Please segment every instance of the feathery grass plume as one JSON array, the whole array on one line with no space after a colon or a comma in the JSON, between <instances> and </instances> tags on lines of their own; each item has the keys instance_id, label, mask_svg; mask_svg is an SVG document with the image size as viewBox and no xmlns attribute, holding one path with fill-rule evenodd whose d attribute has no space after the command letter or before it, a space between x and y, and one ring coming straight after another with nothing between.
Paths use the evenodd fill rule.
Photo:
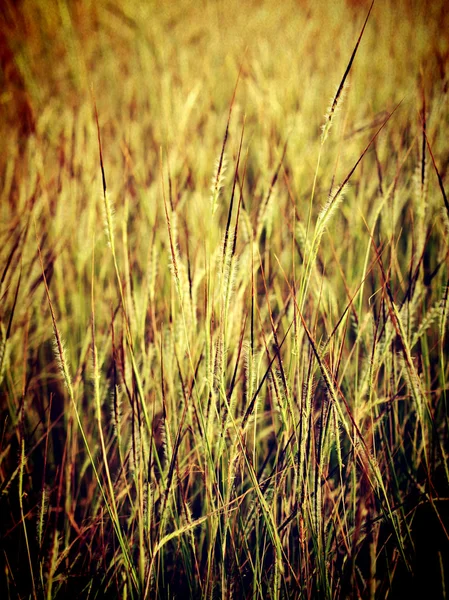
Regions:
<instances>
[{"instance_id":1,"label":"feathery grass plume","mask_svg":"<svg viewBox=\"0 0 449 600\"><path fill-rule=\"evenodd\" d=\"M312 405L316 384L313 373L313 367L314 359L312 355L304 349L303 353L305 377L302 384L301 397L301 413L299 422L300 426L299 435L298 486L300 497L300 502L304 502L306 487L306 450L309 443L311 428Z\"/></svg>"},{"instance_id":2,"label":"feathery grass plume","mask_svg":"<svg viewBox=\"0 0 449 600\"><path fill-rule=\"evenodd\" d=\"M321 145L324 145L332 126L334 120L345 101L348 91L349 85L349 81L346 80L341 82L336 88L335 95L330 99L330 103L324 117L324 122L321 128Z\"/></svg>"},{"instance_id":3,"label":"feathery grass plume","mask_svg":"<svg viewBox=\"0 0 449 600\"><path fill-rule=\"evenodd\" d=\"M103 200L104 228L104 233L106 234L107 242L108 246L110 247L111 251L115 253L115 230L114 226L115 220L115 207L113 202L110 198L109 193L104 189Z\"/></svg>"},{"instance_id":4,"label":"feathery grass plume","mask_svg":"<svg viewBox=\"0 0 449 600\"><path fill-rule=\"evenodd\" d=\"M50 310L54 335L54 346L55 356L69 394L70 399L74 398L74 394L72 386L71 378L66 357L64 346L57 324L54 310L50 295L41 252L41 250L38 240L37 242L38 252L43 278L47 298ZM37 238L37 229L36 231L36 240Z\"/></svg>"},{"instance_id":5,"label":"feathery grass plume","mask_svg":"<svg viewBox=\"0 0 449 600\"><path fill-rule=\"evenodd\" d=\"M110 407L112 418L113 431L114 435L117 439L119 446L121 446L121 434L122 412L122 391L120 385L115 385L114 390L110 392L109 397Z\"/></svg>"},{"instance_id":6,"label":"feathery grass plume","mask_svg":"<svg viewBox=\"0 0 449 600\"><path fill-rule=\"evenodd\" d=\"M232 246L234 242L234 234L232 231L229 236L229 244L227 253L224 259L222 278L223 287L222 294L223 318L227 323L228 319L231 300L234 295L236 285L236 281L239 269L239 260L233 255Z\"/></svg>"},{"instance_id":7,"label":"feathery grass plume","mask_svg":"<svg viewBox=\"0 0 449 600\"><path fill-rule=\"evenodd\" d=\"M215 361L213 370L214 376L214 391L217 396L220 396L221 386L225 387L224 373L226 362L227 349L228 319L230 303L234 288L235 274L237 269L235 256L236 242L242 197L240 196L234 230L231 230L231 223L234 201L236 187L245 127L245 120L243 121L239 147L235 167L231 196L230 200L221 256L221 261L218 266L220 298L220 317L218 337L216 344ZM244 181L245 173L242 177Z\"/></svg>"},{"instance_id":8,"label":"feathery grass plume","mask_svg":"<svg viewBox=\"0 0 449 600\"><path fill-rule=\"evenodd\" d=\"M243 67L243 63L240 67L230 104L222 147L220 154L216 162L215 173L212 180L210 201L211 205L211 212L213 216L218 206L219 195L224 183L224 177L226 169L226 162L225 151L228 138L230 122L238 85Z\"/></svg>"},{"instance_id":9,"label":"feathery grass plume","mask_svg":"<svg viewBox=\"0 0 449 600\"><path fill-rule=\"evenodd\" d=\"M213 366L213 391L217 398L219 395L220 391L224 374L225 356L225 345L222 333L220 334L215 342L215 346Z\"/></svg>"},{"instance_id":10,"label":"feathery grass plume","mask_svg":"<svg viewBox=\"0 0 449 600\"><path fill-rule=\"evenodd\" d=\"M301 252L302 256L310 256L312 248L310 240L306 236L306 230L304 225L302 221L298 221L296 224L296 231L297 241L299 245Z\"/></svg>"},{"instance_id":11,"label":"feathery grass plume","mask_svg":"<svg viewBox=\"0 0 449 600\"><path fill-rule=\"evenodd\" d=\"M210 201L211 207L211 212L213 216L216 212L221 191L223 189L224 185L225 178L227 166L227 159L226 155L222 149L222 152L216 161L215 168L215 173L212 179L210 191L211 191Z\"/></svg>"},{"instance_id":12,"label":"feathery grass plume","mask_svg":"<svg viewBox=\"0 0 449 600\"><path fill-rule=\"evenodd\" d=\"M320 244L322 236L337 210L349 188L349 181L339 187L332 189L329 194L327 202L323 207L318 216L313 241L313 260L315 260L316 253Z\"/></svg>"},{"instance_id":13,"label":"feathery grass plume","mask_svg":"<svg viewBox=\"0 0 449 600\"><path fill-rule=\"evenodd\" d=\"M172 272L177 292L181 302L182 302L183 298L178 265L176 244L176 240L173 235L172 225L168 209L164 181L163 162L162 147L160 150L159 162L161 183L162 194L168 235L171 260L171 264L170 268Z\"/></svg>"},{"instance_id":14,"label":"feathery grass plume","mask_svg":"<svg viewBox=\"0 0 449 600\"><path fill-rule=\"evenodd\" d=\"M374 4L374 0L372 0L370 7L362 28L348 64L341 80L339 84L335 95L331 103L325 116L325 121L322 127L321 141L321 145L323 145L328 135L335 115L342 102L345 90L345 85L359 46L372 9Z\"/></svg>"},{"instance_id":15,"label":"feathery grass plume","mask_svg":"<svg viewBox=\"0 0 449 600\"><path fill-rule=\"evenodd\" d=\"M37 523L37 540L40 548L42 548L43 537L44 529L44 523L48 510L48 487L44 485L41 492L41 499L39 505L39 509Z\"/></svg>"},{"instance_id":16,"label":"feathery grass plume","mask_svg":"<svg viewBox=\"0 0 449 600\"><path fill-rule=\"evenodd\" d=\"M231 196L229 205L228 214L224 237L223 245L221 271L221 282L220 286L222 295L225 301L222 300L222 318L223 328L225 328L227 319L227 300L230 296L231 278L230 272L232 264L232 260L234 256L242 196L240 195L235 227L235 231L231 231L231 221L232 217L235 193L238 176L242 146L245 128L246 117L243 122L238 152L235 167Z\"/></svg>"},{"instance_id":17,"label":"feathery grass plume","mask_svg":"<svg viewBox=\"0 0 449 600\"><path fill-rule=\"evenodd\" d=\"M177 262L179 270L179 275L181 287L182 301L185 311L186 331L183 333L190 332L195 332L197 323L196 314L194 308L193 297L191 285L189 280L187 268L181 260L179 253L178 246L174 249L178 252Z\"/></svg>"},{"instance_id":18,"label":"feathery grass plume","mask_svg":"<svg viewBox=\"0 0 449 600\"><path fill-rule=\"evenodd\" d=\"M148 478L147 468L148 466L148 458L150 454L150 448L146 427L144 427L140 419L135 414L135 408L132 420L131 434L129 438L127 455L129 456L129 471L137 482L141 473L143 473L144 477Z\"/></svg>"}]
</instances>

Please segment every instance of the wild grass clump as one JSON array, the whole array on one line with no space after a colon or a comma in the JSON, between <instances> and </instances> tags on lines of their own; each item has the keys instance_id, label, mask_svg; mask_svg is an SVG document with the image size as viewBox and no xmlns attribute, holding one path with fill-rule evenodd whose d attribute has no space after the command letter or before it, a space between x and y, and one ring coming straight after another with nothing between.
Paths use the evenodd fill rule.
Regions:
<instances>
[{"instance_id":1,"label":"wild grass clump","mask_svg":"<svg viewBox=\"0 0 449 600\"><path fill-rule=\"evenodd\" d=\"M448 155L449 22L443 1L425 7L411 1L211 3L59 2L51 8L42 0L5 2L0 27L3 151L0 155L0 440L1 598L349 598L446 597L449 584L448 348L447 343L449 271L447 173Z\"/></svg>"}]
</instances>

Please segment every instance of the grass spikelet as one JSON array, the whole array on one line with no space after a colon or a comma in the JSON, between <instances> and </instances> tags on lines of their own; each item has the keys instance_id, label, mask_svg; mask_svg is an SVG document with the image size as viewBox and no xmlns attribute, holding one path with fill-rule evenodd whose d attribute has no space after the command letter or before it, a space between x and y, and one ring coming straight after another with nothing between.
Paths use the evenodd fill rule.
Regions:
<instances>
[{"instance_id":1,"label":"grass spikelet","mask_svg":"<svg viewBox=\"0 0 449 600\"><path fill-rule=\"evenodd\" d=\"M129 458L129 472L133 477L138 471L140 456L140 432L138 427L136 427L134 419L132 419L132 430L130 435L128 439L127 455Z\"/></svg>"},{"instance_id":2,"label":"grass spikelet","mask_svg":"<svg viewBox=\"0 0 449 600\"><path fill-rule=\"evenodd\" d=\"M219 335L217 340L216 340L214 352L213 373L213 387L214 393L218 396L221 388L223 375L224 363L224 355L225 351L224 346L224 340L223 335Z\"/></svg>"},{"instance_id":3,"label":"grass spikelet","mask_svg":"<svg viewBox=\"0 0 449 600\"><path fill-rule=\"evenodd\" d=\"M49 291L40 246L38 241L38 252L42 273L46 294L50 310L54 336L54 345L55 355L70 398L74 396L68 364L66 359L64 346L57 324L54 310Z\"/></svg>"},{"instance_id":4,"label":"grass spikelet","mask_svg":"<svg viewBox=\"0 0 449 600\"><path fill-rule=\"evenodd\" d=\"M182 292L178 266L176 240L173 235L172 227L168 209L164 181L163 166L162 147L160 153L160 162L159 160L161 184L167 230L168 234L171 263L171 269L175 283L175 286L179 297L182 303Z\"/></svg>"},{"instance_id":5,"label":"grass spikelet","mask_svg":"<svg viewBox=\"0 0 449 600\"><path fill-rule=\"evenodd\" d=\"M334 120L344 103L349 87L349 83L345 76L345 81L340 82L336 89L335 95L330 99L330 103L324 117L324 122L321 128L321 144L324 144L329 134Z\"/></svg>"},{"instance_id":6,"label":"grass spikelet","mask_svg":"<svg viewBox=\"0 0 449 600\"><path fill-rule=\"evenodd\" d=\"M220 192L223 186L226 167L226 162L225 151L229 133L229 128L238 85L242 70L242 66L241 65L237 78L230 104L222 147L219 157L216 162L215 173L212 181L210 202L211 204L211 212L213 216L217 208Z\"/></svg>"},{"instance_id":7,"label":"grass spikelet","mask_svg":"<svg viewBox=\"0 0 449 600\"><path fill-rule=\"evenodd\" d=\"M257 373L256 366L257 362L256 357L253 352L251 346L250 342L246 341L243 343L243 347L244 367L245 371L246 393L246 403L252 398L256 388L257 377Z\"/></svg>"},{"instance_id":8,"label":"grass spikelet","mask_svg":"<svg viewBox=\"0 0 449 600\"><path fill-rule=\"evenodd\" d=\"M347 183L342 186L334 189L330 192L326 203L318 215L314 240L315 245L319 246L322 235L342 201L349 188L349 183Z\"/></svg>"},{"instance_id":9,"label":"grass spikelet","mask_svg":"<svg viewBox=\"0 0 449 600\"><path fill-rule=\"evenodd\" d=\"M222 299L224 311L224 318L227 318L231 298L233 294L237 271L238 271L238 261L233 255L234 234L231 231L228 241L228 248L223 262L222 279Z\"/></svg>"},{"instance_id":10,"label":"grass spikelet","mask_svg":"<svg viewBox=\"0 0 449 600\"><path fill-rule=\"evenodd\" d=\"M67 388L68 390L71 383L70 376L67 365L67 353L64 340L60 337L58 341L56 334L53 340L53 350L56 361L60 372L64 379Z\"/></svg>"},{"instance_id":11,"label":"grass spikelet","mask_svg":"<svg viewBox=\"0 0 449 600\"><path fill-rule=\"evenodd\" d=\"M37 539L40 549L42 546L43 537L44 529L44 524L48 509L48 491L46 486L42 487L41 500L39 506L39 510L37 524Z\"/></svg>"},{"instance_id":12,"label":"grass spikelet","mask_svg":"<svg viewBox=\"0 0 449 600\"><path fill-rule=\"evenodd\" d=\"M221 191L223 189L225 178L227 166L227 159L226 155L223 151L217 159L215 167L215 173L212 179L211 188L210 187L211 194L210 198L211 210L212 216L216 212Z\"/></svg>"},{"instance_id":13,"label":"grass spikelet","mask_svg":"<svg viewBox=\"0 0 449 600\"><path fill-rule=\"evenodd\" d=\"M110 395L110 404L112 417L113 431L115 436L119 441L121 438L122 409L122 392L119 385L115 385L113 390Z\"/></svg>"},{"instance_id":14,"label":"grass spikelet","mask_svg":"<svg viewBox=\"0 0 449 600\"><path fill-rule=\"evenodd\" d=\"M169 424L162 413L158 413L153 417L152 430L152 445L151 452L152 462L154 466L154 471L157 478L165 474L166 469L173 451L169 442Z\"/></svg>"},{"instance_id":15,"label":"grass spikelet","mask_svg":"<svg viewBox=\"0 0 449 600\"><path fill-rule=\"evenodd\" d=\"M322 127L321 142L322 146L326 140L336 113L341 104L344 94L346 81L352 66L354 60L367 23L374 4L374 0L372 0L371 4L362 28L343 76L339 84L335 95L325 116L325 121Z\"/></svg>"},{"instance_id":16,"label":"grass spikelet","mask_svg":"<svg viewBox=\"0 0 449 600\"><path fill-rule=\"evenodd\" d=\"M106 235L108 246L110 247L111 251L115 252L114 219L115 221L115 207L112 201L111 201L109 193L105 190L103 196L103 203L104 225L104 230Z\"/></svg>"},{"instance_id":17,"label":"grass spikelet","mask_svg":"<svg viewBox=\"0 0 449 600\"><path fill-rule=\"evenodd\" d=\"M298 243L301 251L302 256L310 256L311 252L311 243L309 239L307 239L306 230L303 223L300 220L297 224L296 234Z\"/></svg>"}]
</instances>

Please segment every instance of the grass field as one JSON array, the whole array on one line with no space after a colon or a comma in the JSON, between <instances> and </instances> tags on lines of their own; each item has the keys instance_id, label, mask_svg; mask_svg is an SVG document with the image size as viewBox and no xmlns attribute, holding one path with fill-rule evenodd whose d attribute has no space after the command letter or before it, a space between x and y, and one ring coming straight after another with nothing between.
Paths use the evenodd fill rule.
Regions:
<instances>
[{"instance_id":1,"label":"grass field","mask_svg":"<svg viewBox=\"0 0 449 600\"><path fill-rule=\"evenodd\" d=\"M1 598L87 598L322 599L449 598L448 330L449 241L449 11L444 1L397 0L355 1L132 1L4 0L0 8L1 113L0 190L0 592Z\"/></svg>"}]
</instances>

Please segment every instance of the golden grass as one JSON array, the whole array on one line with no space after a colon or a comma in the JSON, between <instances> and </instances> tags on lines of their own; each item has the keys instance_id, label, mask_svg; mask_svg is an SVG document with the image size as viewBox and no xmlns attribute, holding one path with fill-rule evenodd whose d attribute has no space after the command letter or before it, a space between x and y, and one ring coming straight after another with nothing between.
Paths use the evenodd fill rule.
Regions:
<instances>
[{"instance_id":1,"label":"golden grass","mask_svg":"<svg viewBox=\"0 0 449 600\"><path fill-rule=\"evenodd\" d=\"M1 597L240 598L344 598L447 597L449 571L448 364L447 353L449 203L447 198L449 22L444 2L245 2L154 2L9 0L3 3L0 25L0 60L2 65L0 187L0 441Z\"/></svg>"}]
</instances>

